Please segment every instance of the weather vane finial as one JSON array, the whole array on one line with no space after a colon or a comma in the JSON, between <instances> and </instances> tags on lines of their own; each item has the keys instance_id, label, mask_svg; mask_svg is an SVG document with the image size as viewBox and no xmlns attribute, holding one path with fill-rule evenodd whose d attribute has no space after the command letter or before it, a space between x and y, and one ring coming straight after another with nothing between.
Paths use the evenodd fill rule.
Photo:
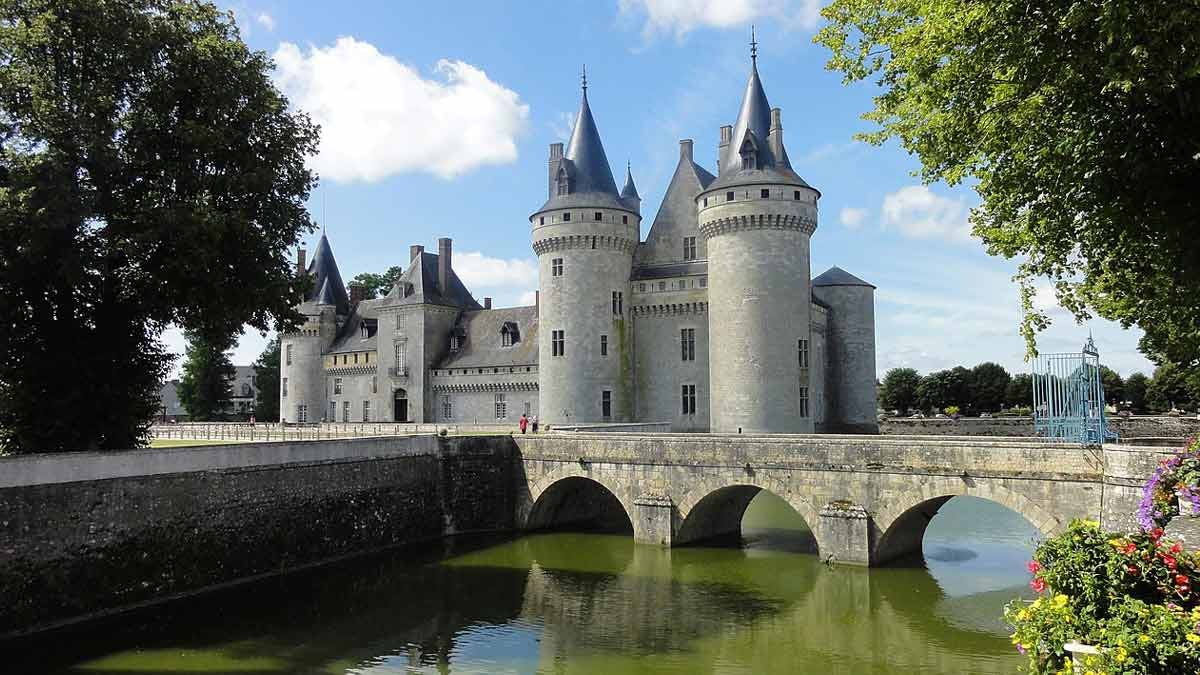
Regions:
<instances>
[{"instance_id":1,"label":"weather vane finial","mask_svg":"<svg viewBox=\"0 0 1200 675\"><path fill-rule=\"evenodd\" d=\"M582 82L582 89L586 94L587 86L586 63L583 66L581 78Z\"/></svg>"},{"instance_id":2,"label":"weather vane finial","mask_svg":"<svg viewBox=\"0 0 1200 675\"><path fill-rule=\"evenodd\" d=\"M755 28L752 23L751 30L751 54L752 60L756 65L757 49L757 43L755 37Z\"/></svg>"}]
</instances>

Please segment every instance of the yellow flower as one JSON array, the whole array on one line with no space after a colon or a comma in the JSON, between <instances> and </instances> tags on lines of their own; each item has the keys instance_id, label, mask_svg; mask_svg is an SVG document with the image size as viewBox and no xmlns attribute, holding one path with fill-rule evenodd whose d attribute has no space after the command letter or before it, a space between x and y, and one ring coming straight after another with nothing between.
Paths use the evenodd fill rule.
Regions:
<instances>
[{"instance_id":1,"label":"yellow flower","mask_svg":"<svg viewBox=\"0 0 1200 675\"><path fill-rule=\"evenodd\" d=\"M1016 617L1018 621L1025 621L1029 618L1029 613L1027 609L1023 609L1018 612Z\"/></svg>"},{"instance_id":2,"label":"yellow flower","mask_svg":"<svg viewBox=\"0 0 1200 675\"><path fill-rule=\"evenodd\" d=\"M1186 639L1191 643L1195 643L1200 642L1200 635L1193 633L1188 633Z\"/></svg>"},{"instance_id":3,"label":"yellow flower","mask_svg":"<svg viewBox=\"0 0 1200 675\"><path fill-rule=\"evenodd\" d=\"M1118 663L1122 663L1128 659L1128 652L1123 646L1116 651L1115 658Z\"/></svg>"},{"instance_id":4,"label":"yellow flower","mask_svg":"<svg viewBox=\"0 0 1200 675\"><path fill-rule=\"evenodd\" d=\"M1054 597L1054 606L1060 608L1065 607L1068 601L1068 597L1063 594L1059 594Z\"/></svg>"},{"instance_id":5,"label":"yellow flower","mask_svg":"<svg viewBox=\"0 0 1200 675\"><path fill-rule=\"evenodd\" d=\"M1139 643L1144 644L1148 643L1152 640L1147 635L1143 634L1139 635L1138 639Z\"/></svg>"}]
</instances>

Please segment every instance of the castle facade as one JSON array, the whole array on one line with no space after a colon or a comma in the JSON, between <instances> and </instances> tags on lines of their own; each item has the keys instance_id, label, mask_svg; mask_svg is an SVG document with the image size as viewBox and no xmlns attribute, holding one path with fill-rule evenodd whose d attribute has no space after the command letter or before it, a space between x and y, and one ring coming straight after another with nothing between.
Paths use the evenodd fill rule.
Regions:
<instances>
[{"instance_id":1,"label":"castle facade","mask_svg":"<svg viewBox=\"0 0 1200 675\"><path fill-rule=\"evenodd\" d=\"M535 306L493 309L489 298L481 306L454 272L451 239L439 239L437 254L413 245L406 271L383 298L364 300L360 289L346 289L324 234L310 263L301 251L300 267L315 283L298 308L307 320L299 330L282 336L281 414L287 421L513 423L524 413L550 425L668 421L672 430L729 433L876 432L874 286L836 267L811 278L810 239L817 227L819 192L795 173L784 146L781 109L770 107L754 61L735 123L720 129L718 172L715 176L693 161L693 141L681 140L678 165L645 241L640 240L641 202L630 171L618 191L585 89L570 142L550 144L546 201L530 217L532 246L539 262L539 289Z\"/></svg>"}]
</instances>

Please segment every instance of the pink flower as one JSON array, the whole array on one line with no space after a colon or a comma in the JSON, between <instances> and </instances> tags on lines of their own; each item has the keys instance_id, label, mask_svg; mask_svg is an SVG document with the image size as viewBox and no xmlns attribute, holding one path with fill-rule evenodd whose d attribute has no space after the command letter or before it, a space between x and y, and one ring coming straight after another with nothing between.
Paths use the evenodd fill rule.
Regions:
<instances>
[{"instance_id":1,"label":"pink flower","mask_svg":"<svg viewBox=\"0 0 1200 675\"><path fill-rule=\"evenodd\" d=\"M1044 580L1040 578L1035 578L1030 584L1031 587L1035 592L1040 593L1044 592L1046 588L1046 584Z\"/></svg>"},{"instance_id":2,"label":"pink flower","mask_svg":"<svg viewBox=\"0 0 1200 675\"><path fill-rule=\"evenodd\" d=\"M1039 563L1035 560L1031 560L1027 565L1027 569L1028 569L1030 573L1036 575L1040 571L1041 567Z\"/></svg>"}]
</instances>

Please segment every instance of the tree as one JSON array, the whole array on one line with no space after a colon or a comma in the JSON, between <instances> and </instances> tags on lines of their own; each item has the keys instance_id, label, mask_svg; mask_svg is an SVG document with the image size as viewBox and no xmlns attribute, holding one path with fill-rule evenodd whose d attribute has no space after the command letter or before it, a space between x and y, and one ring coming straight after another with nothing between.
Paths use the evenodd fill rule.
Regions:
<instances>
[{"instance_id":1,"label":"tree","mask_svg":"<svg viewBox=\"0 0 1200 675\"><path fill-rule=\"evenodd\" d=\"M257 421L268 422L275 422L279 421L280 389L280 364L281 352L280 341L277 336L271 341L253 364L257 391L256 398L255 416Z\"/></svg>"},{"instance_id":2,"label":"tree","mask_svg":"<svg viewBox=\"0 0 1200 675\"><path fill-rule=\"evenodd\" d=\"M1168 411L1173 409L1191 410L1200 405L1200 377L1174 364L1166 363L1156 368L1147 387L1146 396L1148 408L1155 411Z\"/></svg>"},{"instance_id":3,"label":"tree","mask_svg":"<svg viewBox=\"0 0 1200 675\"><path fill-rule=\"evenodd\" d=\"M318 129L302 114L288 112L288 103L270 81L270 58L243 45L231 16L200 0L125 0L121 2L0 0L0 327L0 451L23 452L129 448L144 442L157 405L156 388L171 360L157 338L169 323L218 339L238 334L246 323L260 330L289 327L300 319L292 306L302 284L286 253L312 225L304 204L316 180L304 161L317 150Z\"/></svg>"},{"instance_id":4,"label":"tree","mask_svg":"<svg viewBox=\"0 0 1200 675\"><path fill-rule=\"evenodd\" d=\"M403 268L396 266L391 266L384 274L366 273L360 273L351 280L350 285L357 284L363 286L365 292L364 299L371 299L382 296L389 292L392 286L403 274Z\"/></svg>"},{"instance_id":5,"label":"tree","mask_svg":"<svg viewBox=\"0 0 1200 675\"><path fill-rule=\"evenodd\" d=\"M1142 349L1181 365L1196 365L1200 354L1200 241L1195 235L1200 189L1200 136L1196 132L1200 101L1200 3L1171 0L1109 0L1105 2L1030 3L1023 0L835 0L821 12L829 22L814 39L832 51L827 67L843 72L845 83L874 79L882 89L865 117L880 126L863 138L878 145L892 138L921 159L923 181L972 182L982 202L971 214L973 230L991 254L1022 259L1018 274L1024 311L1021 329L1033 353L1036 335L1050 320L1032 304L1038 278L1050 280L1060 304L1081 320L1092 313L1143 330Z\"/></svg>"},{"instance_id":6,"label":"tree","mask_svg":"<svg viewBox=\"0 0 1200 675\"><path fill-rule=\"evenodd\" d=\"M952 405L962 407L962 402L969 392L967 379L971 372L963 367L959 366L949 370L944 370L931 373L922 378L917 389L917 401L921 409L939 411Z\"/></svg>"},{"instance_id":7,"label":"tree","mask_svg":"<svg viewBox=\"0 0 1200 675\"><path fill-rule=\"evenodd\" d=\"M1019 407L1032 408L1032 376L1027 373L1019 373L1011 378L1009 384L1006 388L1005 403L1011 407Z\"/></svg>"},{"instance_id":8,"label":"tree","mask_svg":"<svg viewBox=\"0 0 1200 675\"><path fill-rule=\"evenodd\" d=\"M994 412L999 410L1003 407L1008 387L1011 381L1011 375L1001 366L993 362L985 362L974 367L971 372L971 394L972 406L976 412Z\"/></svg>"},{"instance_id":9,"label":"tree","mask_svg":"<svg viewBox=\"0 0 1200 675\"><path fill-rule=\"evenodd\" d=\"M1128 377L1125 381L1125 398L1129 403L1130 408L1135 412L1143 412L1146 408L1146 398L1148 383L1148 378L1143 374L1139 372L1135 372Z\"/></svg>"},{"instance_id":10,"label":"tree","mask_svg":"<svg viewBox=\"0 0 1200 675\"><path fill-rule=\"evenodd\" d=\"M1107 367L1102 365L1100 368L1100 376L1106 404L1114 406L1119 406L1124 399L1125 389L1125 383L1118 373Z\"/></svg>"},{"instance_id":11,"label":"tree","mask_svg":"<svg viewBox=\"0 0 1200 675\"><path fill-rule=\"evenodd\" d=\"M227 407L233 394L232 382L236 372L227 353L234 347L232 338L207 338L195 332L187 332L187 344L178 391L180 402L187 411L191 421L212 421L221 419L223 410Z\"/></svg>"},{"instance_id":12,"label":"tree","mask_svg":"<svg viewBox=\"0 0 1200 675\"><path fill-rule=\"evenodd\" d=\"M906 415L917 401L917 392L921 377L914 368L894 368L887 372L883 381L880 397L884 408L897 410L899 415Z\"/></svg>"}]
</instances>

